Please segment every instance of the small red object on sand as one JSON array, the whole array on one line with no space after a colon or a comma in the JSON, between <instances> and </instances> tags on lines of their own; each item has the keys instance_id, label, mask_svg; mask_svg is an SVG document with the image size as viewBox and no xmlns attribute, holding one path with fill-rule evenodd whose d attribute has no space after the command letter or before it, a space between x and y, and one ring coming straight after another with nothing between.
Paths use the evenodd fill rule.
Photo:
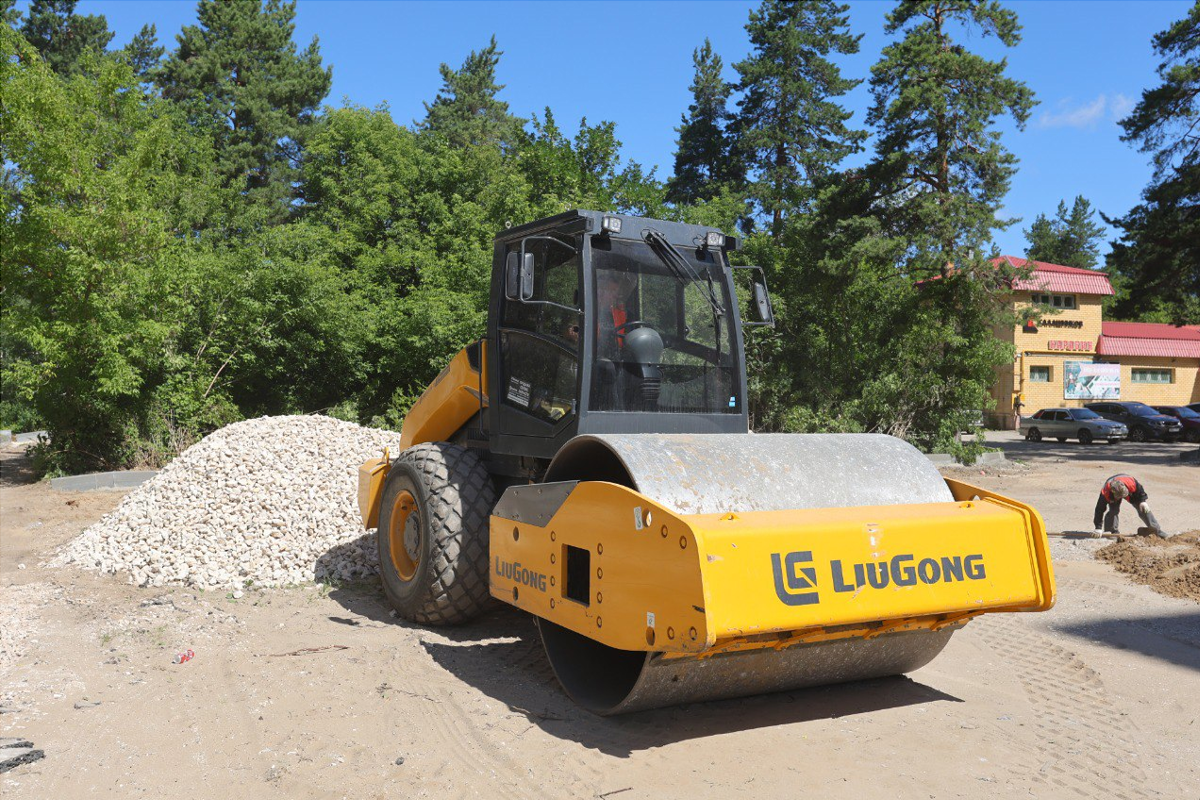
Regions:
<instances>
[{"instance_id":1,"label":"small red object on sand","mask_svg":"<svg viewBox=\"0 0 1200 800\"><path fill-rule=\"evenodd\" d=\"M190 649L175 656L173 660L173 664L180 664L192 660L195 654L193 650Z\"/></svg>"}]
</instances>

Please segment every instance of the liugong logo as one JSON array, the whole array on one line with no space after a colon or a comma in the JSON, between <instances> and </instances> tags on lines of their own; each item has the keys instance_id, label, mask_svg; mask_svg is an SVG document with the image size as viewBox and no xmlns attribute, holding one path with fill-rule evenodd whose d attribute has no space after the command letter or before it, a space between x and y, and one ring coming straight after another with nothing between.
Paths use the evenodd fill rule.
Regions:
<instances>
[{"instance_id":1,"label":"liugong logo","mask_svg":"<svg viewBox=\"0 0 1200 800\"><path fill-rule=\"evenodd\" d=\"M817 590L816 568L812 564L812 551L794 551L783 555L776 553L771 554L775 590L779 599L787 605L794 606L815 604L819 602L819 594Z\"/></svg>"},{"instance_id":2,"label":"liugong logo","mask_svg":"<svg viewBox=\"0 0 1200 800\"><path fill-rule=\"evenodd\" d=\"M840 559L830 560L829 565L830 585L834 592L854 592L864 588L883 589L890 585L898 587L986 579L986 571L982 554L917 559L911 554L900 554L887 561L854 563L846 566ZM772 553L771 557L775 591L781 601L790 606L809 605L819 603L818 581L811 551L795 551L784 554Z\"/></svg>"}]
</instances>

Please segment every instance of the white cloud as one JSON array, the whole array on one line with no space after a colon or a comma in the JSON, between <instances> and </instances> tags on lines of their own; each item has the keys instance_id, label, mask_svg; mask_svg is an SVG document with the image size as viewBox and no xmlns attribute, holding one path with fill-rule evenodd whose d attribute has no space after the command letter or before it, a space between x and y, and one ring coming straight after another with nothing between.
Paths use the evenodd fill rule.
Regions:
<instances>
[{"instance_id":1,"label":"white cloud","mask_svg":"<svg viewBox=\"0 0 1200 800\"><path fill-rule=\"evenodd\" d=\"M1113 96L1109 103L1109 110L1110 116L1115 122L1127 116L1132 110L1134 106L1134 102L1131 98L1119 93Z\"/></svg>"},{"instance_id":2,"label":"white cloud","mask_svg":"<svg viewBox=\"0 0 1200 800\"><path fill-rule=\"evenodd\" d=\"M1125 117L1133 107L1133 101L1125 95L1118 93L1112 95L1100 94L1093 100L1080 105L1073 104L1070 98L1060 101L1055 112L1044 112L1038 117L1037 126L1043 128L1076 128L1081 129L1093 127L1104 118L1115 121Z\"/></svg>"}]
</instances>

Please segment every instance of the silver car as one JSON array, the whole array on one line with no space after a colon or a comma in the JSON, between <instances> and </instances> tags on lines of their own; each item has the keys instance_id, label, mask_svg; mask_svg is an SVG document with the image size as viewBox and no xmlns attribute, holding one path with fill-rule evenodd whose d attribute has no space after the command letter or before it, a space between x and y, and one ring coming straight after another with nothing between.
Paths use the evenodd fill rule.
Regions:
<instances>
[{"instance_id":1,"label":"silver car","mask_svg":"<svg viewBox=\"0 0 1200 800\"><path fill-rule=\"evenodd\" d=\"M1024 421L1026 428L1026 439L1036 442L1051 437L1055 438L1060 442L1064 442L1069 438L1076 438L1083 444L1091 444L1094 440L1103 439L1111 443L1126 439L1130 433L1124 424L1103 418L1098 414L1086 408L1056 408L1043 409Z\"/></svg>"}]
</instances>

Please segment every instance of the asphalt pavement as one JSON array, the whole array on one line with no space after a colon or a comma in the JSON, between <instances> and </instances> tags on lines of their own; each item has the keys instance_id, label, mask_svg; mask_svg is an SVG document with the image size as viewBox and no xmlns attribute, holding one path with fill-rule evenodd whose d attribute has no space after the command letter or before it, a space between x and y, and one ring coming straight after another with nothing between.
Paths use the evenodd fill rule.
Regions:
<instances>
[{"instance_id":1,"label":"asphalt pavement","mask_svg":"<svg viewBox=\"0 0 1200 800\"><path fill-rule=\"evenodd\" d=\"M1136 443L1127 441L1109 444L1100 441L1086 446L1075 440L1070 440L1061 443L1052 438L1038 442L1026 441L1023 432L1007 431L985 431L985 437L987 446L1001 448L1009 460L1033 464L1060 461L1065 459L1079 461L1124 461L1140 465L1164 465L1179 464L1183 453L1196 453L1200 448L1195 444L1180 442L1171 443L1155 442Z\"/></svg>"}]
</instances>

